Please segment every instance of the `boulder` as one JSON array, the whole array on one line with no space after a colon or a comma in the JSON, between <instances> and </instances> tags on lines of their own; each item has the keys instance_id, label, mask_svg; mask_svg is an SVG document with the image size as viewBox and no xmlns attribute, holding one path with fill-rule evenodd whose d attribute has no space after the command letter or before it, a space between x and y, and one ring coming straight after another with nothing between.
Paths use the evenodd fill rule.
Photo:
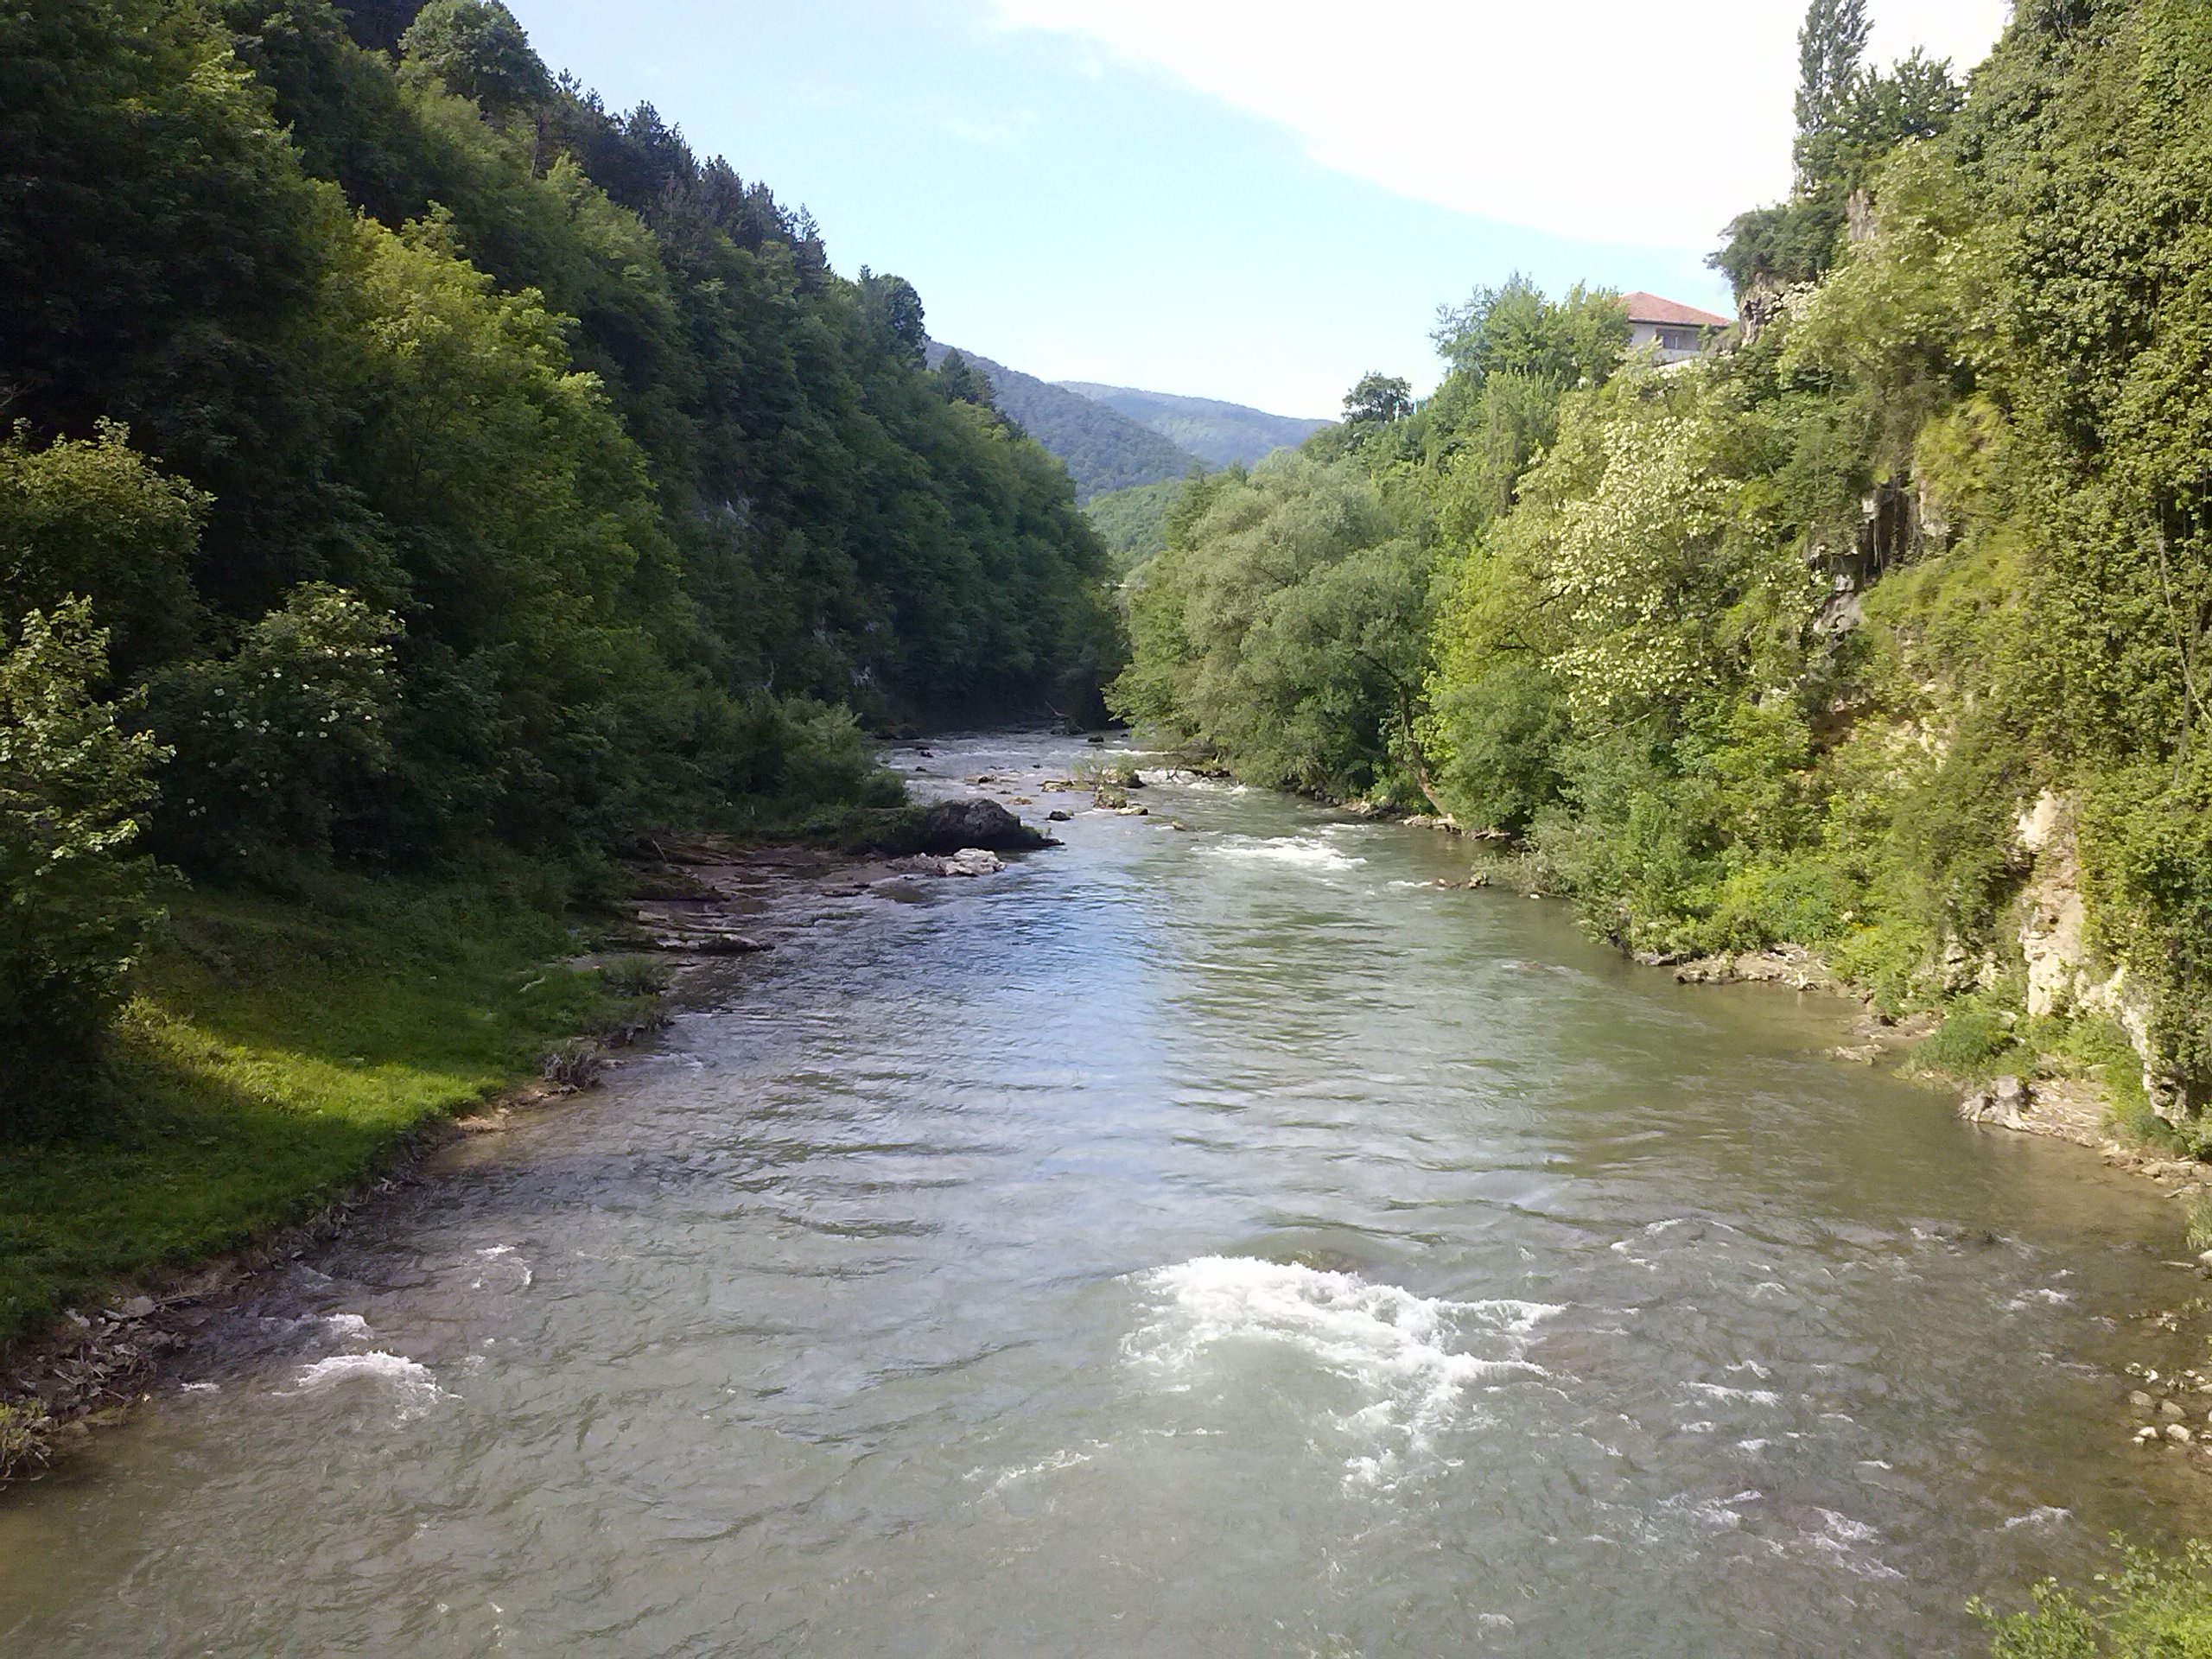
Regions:
<instances>
[{"instance_id":1,"label":"boulder","mask_svg":"<svg viewBox=\"0 0 2212 1659\"><path fill-rule=\"evenodd\" d=\"M995 851L1024 850L1051 844L1047 837L996 802L979 798L939 802L927 807L921 820L921 852L950 856L971 849Z\"/></svg>"},{"instance_id":2,"label":"boulder","mask_svg":"<svg viewBox=\"0 0 2212 1659\"><path fill-rule=\"evenodd\" d=\"M1959 1115L1969 1122L1991 1123L2014 1130L2024 1130L2023 1115L2031 1109L2034 1100L2030 1088L2018 1077L2007 1076L1969 1092L1960 1103Z\"/></svg>"},{"instance_id":3,"label":"boulder","mask_svg":"<svg viewBox=\"0 0 2212 1659\"><path fill-rule=\"evenodd\" d=\"M982 848L966 848L943 860L941 868L944 874L950 877L977 877L998 873L1005 868L1004 863L995 853Z\"/></svg>"}]
</instances>

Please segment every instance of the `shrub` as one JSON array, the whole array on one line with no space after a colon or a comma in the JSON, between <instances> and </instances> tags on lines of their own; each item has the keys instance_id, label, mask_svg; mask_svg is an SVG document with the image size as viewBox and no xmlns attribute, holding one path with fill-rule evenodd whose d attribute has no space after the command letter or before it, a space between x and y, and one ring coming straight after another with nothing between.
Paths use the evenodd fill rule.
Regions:
<instances>
[{"instance_id":1,"label":"shrub","mask_svg":"<svg viewBox=\"0 0 2212 1659\"><path fill-rule=\"evenodd\" d=\"M41 1402L29 1401L11 1404L0 1403L0 1484L29 1469L43 1466L50 1456L53 1423L47 1408Z\"/></svg>"},{"instance_id":2,"label":"shrub","mask_svg":"<svg viewBox=\"0 0 2212 1659\"><path fill-rule=\"evenodd\" d=\"M2165 1557L2139 1548L2124 1547L2123 1566L2117 1573L2097 1575L2097 1590L2078 1594L2048 1580L2034 1587L2031 1610L2002 1616L1977 1599L1970 1609L1991 1630L1993 1659L2185 1659L2212 1653L2212 1542L2191 1541L2178 1556Z\"/></svg>"},{"instance_id":3,"label":"shrub","mask_svg":"<svg viewBox=\"0 0 2212 1659\"><path fill-rule=\"evenodd\" d=\"M540 1071L544 1080L563 1089L580 1090L588 1088L596 1082L604 1068L605 1056L600 1043L589 1038L575 1038L564 1041L545 1053L541 1061Z\"/></svg>"},{"instance_id":4,"label":"shrub","mask_svg":"<svg viewBox=\"0 0 2212 1659\"><path fill-rule=\"evenodd\" d=\"M1949 1012L1942 1027L1914 1047L1913 1058L1925 1068L1962 1077L1981 1076L2002 1069L2003 1064L2022 1052L2015 1027L2018 1016L2000 994L1982 994L1964 998Z\"/></svg>"},{"instance_id":5,"label":"shrub","mask_svg":"<svg viewBox=\"0 0 2212 1659\"><path fill-rule=\"evenodd\" d=\"M666 994L673 982L673 972L669 964L648 957L633 956L617 958L602 965L599 971L604 988L615 996L629 999L656 998Z\"/></svg>"},{"instance_id":6,"label":"shrub","mask_svg":"<svg viewBox=\"0 0 2212 1659\"><path fill-rule=\"evenodd\" d=\"M341 588L308 582L246 631L234 654L181 664L159 679L154 690L159 726L176 742L178 756L161 823L165 842L196 861L232 861L281 848L329 849L335 827L365 806L393 757L386 732L397 697L391 642L400 625Z\"/></svg>"},{"instance_id":7,"label":"shrub","mask_svg":"<svg viewBox=\"0 0 2212 1659\"><path fill-rule=\"evenodd\" d=\"M89 601L79 598L24 617L18 642L0 657L0 1134L22 1131L77 1103L85 1076L97 1059L122 993L124 979L158 912L150 897L152 861L133 852L155 768L168 757L150 734L124 732L119 720L131 702L103 702L95 692L106 676L106 633L92 623Z\"/></svg>"},{"instance_id":8,"label":"shrub","mask_svg":"<svg viewBox=\"0 0 2212 1659\"><path fill-rule=\"evenodd\" d=\"M35 449L24 427L0 443L0 617L16 617L35 607L49 612L73 594L89 599L97 621L110 632L111 664L119 673L139 671L184 652L198 630L203 610L191 580L207 499L184 482L162 475L129 445L126 429L103 420L91 442L62 441Z\"/></svg>"}]
</instances>

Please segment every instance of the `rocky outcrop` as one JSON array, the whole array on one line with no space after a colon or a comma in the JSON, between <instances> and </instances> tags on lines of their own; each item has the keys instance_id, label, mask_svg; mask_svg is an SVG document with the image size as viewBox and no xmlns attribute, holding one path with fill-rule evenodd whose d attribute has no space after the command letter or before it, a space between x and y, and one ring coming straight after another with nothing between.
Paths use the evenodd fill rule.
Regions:
<instances>
[{"instance_id":1,"label":"rocky outcrop","mask_svg":"<svg viewBox=\"0 0 2212 1659\"><path fill-rule=\"evenodd\" d=\"M944 856L958 855L971 849L996 852L1032 849L1052 844L1050 838L995 801L980 798L937 802L925 810L919 824L920 852Z\"/></svg>"},{"instance_id":2,"label":"rocky outcrop","mask_svg":"<svg viewBox=\"0 0 2212 1659\"><path fill-rule=\"evenodd\" d=\"M2110 1018L2122 1027L2144 1064L2144 1088L2161 1116L2178 1119L2187 1104L2157 1063L2149 1007L2125 967L2099 963L2088 942L2075 833L2075 804L2071 797L2046 790L2021 816L2015 829L2019 847L2031 860L2030 878L2022 893L2018 939L2025 970L2027 1012L2042 1018L2082 1013Z\"/></svg>"},{"instance_id":3,"label":"rocky outcrop","mask_svg":"<svg viewBox=\"0 0 2212 1659\"><path fill-rule=\"evenodd\" d=\"M983 848L972 847L964 849L941 861L941 873L946 876L972 878L999 873L1005 868L1004 862L993 852Z\"/></svg>"},{"instance_id":4,"label":"rocky outcrop","mask_svg":"<svg viewBox=\"0 0 2212 1659\"><path fill-rule=\"evenodd\" d=\"M1789 944L1759 951L1721 955L1695 959L1675 965L1675 976L1679 982L1696 984L1766 983L1786 985L1791 988L1848 994L1848 988L1835 979L1820 957L1802 946Z\"/></svg>"}]
</instances>

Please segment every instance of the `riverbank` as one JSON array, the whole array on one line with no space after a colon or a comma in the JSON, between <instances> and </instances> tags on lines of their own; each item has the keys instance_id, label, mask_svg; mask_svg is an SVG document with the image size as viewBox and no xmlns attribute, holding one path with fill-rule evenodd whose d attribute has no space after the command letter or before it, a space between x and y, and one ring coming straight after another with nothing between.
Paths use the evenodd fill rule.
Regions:
<instances>
[{"instance_id":1,"label":"riverbank","mask_svg":"<svg viewBox=\"0 0 2212 1659\"><path fill-rule=\"evenodd\" d=\"M20 1462L30 1460L32 1420L62 1425L127 1401L208 1300L261 1265L327 1233L377 1179L388 1179L463 1113L558 1092L538 1075L561 1043L633 1029L651 1011L644 988L578 964L562 872L515 861L445 881L385 880L316 870L277 892L185 888L169 897L169 924L137 969L101 1095L84 1103L85 1122L62 1138L10 1148L0 1166L0 1405L13 1402Z\"/></svg>"},{"instance_id":2,"label":"riverbank","mask_svg":"<svg viewBox=\"0 0 2212 1659\"><path fill-rule=\"evenodd\" d=\"M400 1649L573 1641L580 1615L677 1643L739 1627L814 1643L1065 1642L1145 1598L1189 1535L1357 1537L1301 1641L1398 1628L1440 1646L1466 1629L1463 1573L1405 1576L1440 1541L1480 1548L1530 1650L1602 1649L1633 1620L1662 1622L1653 1651L1708 1651L1732 1630L1822 1630L1848 1597L1854 1633L1889 1650L1970 1650L1961 1606L1974 1590L2091 1573L2113 1527L2150 1538L2204 1501L2193 1452L2136 1451L2106 1426L2136 1309L2185 1293L2153 1195L2061 1148L1967 1131L1928 1096L1864 1066L1805 1064L1846 1034L1848 1007L1633 969L1548 906L1465 890L1469 849L1219 783L1148 778L1121 810L1052 785L1108 769L1065 741L977 736L892 753L920 795L988 791L1067 844L975 881L836 859L664 842L620 946L715 941L685 976L696 1004L591 1097L445 1147L357 1211L341 1236L251 1281L165 1365L151 1405L0 1507L0 1629L42 1652L372 1638ZM1136 1639L1202 1626L1261 1648L1313 1563L1274 1544L1175 1580L1185 1599ZM1029 1580L1003 1600L959 1565L1041 1544L1036 1582L1077 1586L1086 1610L1040 1630ZM685 1591L677 1622L637 1622L663 1583L578 1578L610 1550ZM2160 1376L2199 1357L2179 1332L2152 1344ZM1645 1599L1654 1573L1695 1591ZM1099 1560L1157 1543L1129 1572Z\"/></svg>"},{"instance_id":3,"label":"riverbank","mask_svg":"<svg viewBox=\"0 0 2212 1659\"><path fill-rule=\"evenodd\" d=\"M803 933L820 900L997 868L995 853L892 856L801 845L761 847L700 835L643 845L606 894L574 904L559 868L512 863L469 880L403 882L317 872L293 893L186 890L175 897L168 926L138 971L100 1116L79 1137L18 1148L0 1166L0 1484L123 1413L209 1316L264 1272L338 1235L367 1203L406 1184L424 1158L458 1139L492 1133L594 1082L610 1055L663 1021L666 1002L722 987L733 963ZM988 841L994 825L960 825Z\"/></svg>"}]
</instances>

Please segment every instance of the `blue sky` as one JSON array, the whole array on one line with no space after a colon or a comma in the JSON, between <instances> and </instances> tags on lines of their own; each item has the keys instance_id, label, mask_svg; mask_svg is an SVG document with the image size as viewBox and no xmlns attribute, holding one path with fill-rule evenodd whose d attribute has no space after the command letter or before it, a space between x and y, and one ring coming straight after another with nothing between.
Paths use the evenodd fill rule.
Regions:
<instances>
[{"instance_id":1,"label":"blue sky","mask_svg":"<svg viewBox=\"0 0 2212 1659\"><path fill-rule=\"evenodd\" d=\"M1370 0L1360 8L1272 0L508 0L549 66L571 71L618 108L649 100L695 143L817 214L837 269L897 271L922 292L933 335L1037 374L1227 398L1288 414L1332 416L1345 387L1376 367L1431 385L1435 308L1521 270L1554 292L1580 279L1727 310L1726 287L1701 262L1728 215L1785 188L1797 8L1787 0L1601 0L1539 9L1494 0ZM1970 63L2002 24L2002 0L1875 0L1878 60L1923 43ZM1659 15L1677 30L1665 41L1643 41L1637 20Z\"/></svg>"}]
</instances>

